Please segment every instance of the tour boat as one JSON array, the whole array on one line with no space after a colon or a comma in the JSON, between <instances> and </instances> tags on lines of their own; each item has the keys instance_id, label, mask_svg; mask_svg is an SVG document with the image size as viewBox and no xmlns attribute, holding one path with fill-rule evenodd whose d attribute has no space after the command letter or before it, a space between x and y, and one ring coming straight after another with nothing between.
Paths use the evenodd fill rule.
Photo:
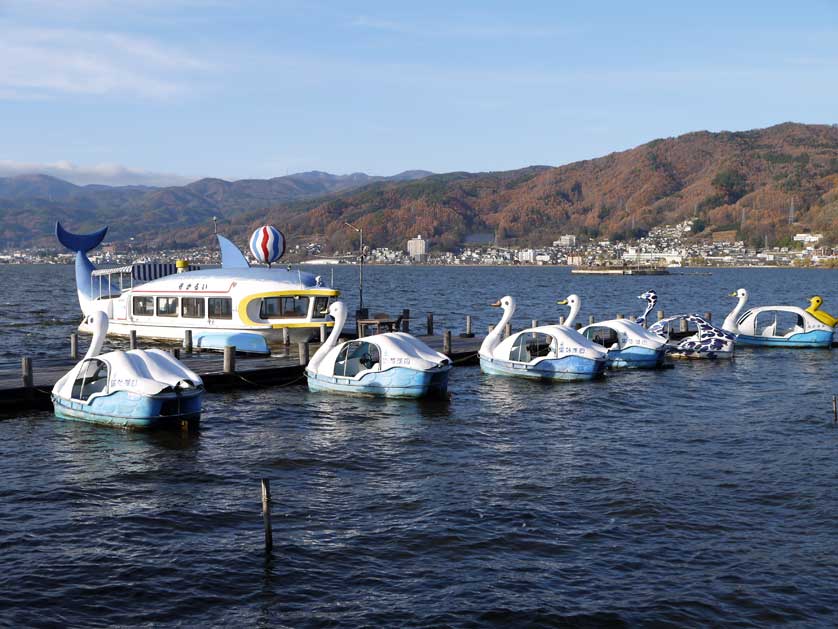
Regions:
<instances>
[{"instance_id":1,"label":"tour boat","mask_svg":"<svg viewBox=\"0 0 838 629\"><path fill-rule=\"evenodd\" d=\"M558 326L538 326L515 333L502 340L502 336L516 309L516 301L510 296L506 296L491 306L503 308L502 318L484 340L479 351L480 364L483 372L489 374L545 380L590 380L602 375L606 366L605 353L576 331Z\"/></svg>"},{"instance_id":2,"label":"tour boat","mask_svg":"<svg viewBox=\"0 0 838 629\"><path fill-rule=\"evenodd\" d=\"M666 355L674 358L697 359L732 359L734 355L736 337L731 333L716 327L699 315L693 314L681 314L661 319L648 328L649 332L657 335L666 341ZM675 324L679 324L685 320L687 327L692 323L696 332L680 335L673 329Z\"/></svg>"},{"instance_id":3,"label":"tour boat","mask_svg":"<svg viewBox=\"0 0 838 629\"><path fill-rule=\"evenodd\" d=\"M736 343L748 346L765 346L799 348L828 348L832 346L833 328L825 324L808 311L796 306L767 306L748 309L740 315L749 297L748 290L740 288L729 296L738 298L738 303L724 321L723 329L736 335Z\"/></svg>"},{"instance_id":4,"label":"tour boat","mask_svg":"<svg viewBox=\"0 0 838 629\"><path fill-rule=\"evenodd\" d=\"M204 390L201 378L169 353L154 349L147 350L115 351L102 354L101 350L108 330L108 316L102 311L95 311L86 318L86 326L94 332L90 347L81 361L54 385L51 396L55 415L60 418L131 428L182 427L196 424L200 418Z\"/></svg>"},{"instance_id":5,"label":"tour boat","mask_svg":"<svg viewBox=\"0 0 838 629\"><path fill-rule=\"evenodd\" d=\"M232 344L225 337L235 335L244 350L267 352L266 342L280 341L287 332L289 341L308 341L322 325L331 326L331 322L321 314L340 292L324 285L320 277L289 268L251 267L242 252L230 241L221 235L217 236L221 252L221 268L199 270L180 260L177 264L137 263L124 267L96 270L86 253L99 245L107 232L107 227L95 233L82 235L72 234L56 223L56 236L65 247L76 252L76 280L79 303L85 317L96 311L104 311L110 319L109 334L127 335L134 330L138 337L183 340L187 330L191 330L194 347L221 347ZM269 264L282 254L275 241L282 233L267 225L253 232L257 242L251 244L251 250ZM83 322L78 329L89 332L89 326Z\"/></svg>"},{"instance_id":6,"label":"tour boat","mask_svg":"<svg viewBox=\"0 0 838 629\"><path fill-rule=\"evenodd\" d=\"M337 393L389 397L415 398L446 393L449 374L452 364L448 357L432 349L420 340L406 333L386 333L373 335L339 343L339 338L347 317L346 307L341 300L331 303L328 313L334 318L334 326L327 340L312 357L306 369L309 390Z\"/></svg>"},{"instance_id":7,"label":"tour boat","mask_svg":"<svg viewBox=\"0 0 838 629\"><path fill-rule=\"evenodd\" d=\"M606 354L607 367L611 369L628 368L655 368L661 366L665 357L665 341L646 330L643 326L625 319L613 319L594 323L580 329L579 333L591 341ZM577 295L573 294L557 303L570 306L570 312L564 326L572 326L581 308L581 300Z\"/></svg>"}]
</instances>

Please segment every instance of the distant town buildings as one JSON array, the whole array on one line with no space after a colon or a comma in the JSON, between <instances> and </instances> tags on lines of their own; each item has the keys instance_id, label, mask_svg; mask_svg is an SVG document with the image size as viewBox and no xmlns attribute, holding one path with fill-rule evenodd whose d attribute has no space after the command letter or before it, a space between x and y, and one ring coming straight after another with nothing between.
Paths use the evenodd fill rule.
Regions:
<instances>
[{"instance_id":1,"label":"distant town buildings","mask_svg":"<svg viewBox=\"0 0 838 629\"><path fill-rule=\"evenodd\" d=\"M558 240L553 242L553 247L566 248L572 248L576 246L577 239L575 235L562 235Z\"/></svg>"},{"instance_id":2,"label":"distant town buildings","mask_svg":"<svg viewBox=\"0 0 838 629\"><path fill-rule=\"evenodd\" d=\"M415 260L423 260L427 255L427 241L423 239L421 235L417 235L417 237L409 240L407 244L407 250L409 257Z\"/></svg>"},{"instance_id":3,"label":"distant town buildings","mask_svg":"<svg viewBox=\"0 0 838 629\"><path fill-rule=\"evenodd\" d=\"M797 233L793 238L794 241L801 242L805 244L814 244L818 242L822 239L822 234L802 233Z\"/></svg>"}]
</instances>

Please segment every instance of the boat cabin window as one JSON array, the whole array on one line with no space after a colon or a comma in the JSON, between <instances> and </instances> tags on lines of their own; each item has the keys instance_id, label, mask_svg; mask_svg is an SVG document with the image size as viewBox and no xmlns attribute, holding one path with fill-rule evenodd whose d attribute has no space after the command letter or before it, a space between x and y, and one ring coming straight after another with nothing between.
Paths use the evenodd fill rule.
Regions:
<instances>
[{"instance_id":1,"label":"boat cabin window","mask_svg":"<svg viewBox=\"0 0 838 629\"><path fill-rule=\"evenodd\" d=\"M800 333L804 332L804 322L802 316L793 312L768 310L757 313L754 323L754 329L757 336L766 336L783 337L795 333Z\"/></svg>"},{"instance_id":2,"label":"boat cabin window","mask_svg":"<svg viewBox=\"0 0 838 629\"><path fill-rule=\"evenodd\" d=\"M205 302L204 298L188 297L183 297L181 301L181 316L188 318L204 318L205 314Z\"/></svg>"},{"instance_id":3,"label":"boat cabin window","mask_svg":"<svg viewBox=\"0 0 838 629\"><path fill-rule=\"evenodd\" d=\"M267 297L262 299L260 310L260 318L264 319L277 318L306 318L308 314L309 298L305 296L282 296L280 297Z\"/></svg>"},{"instance_id":4,"label":"boat cabin window","mask_svg":"<svg viewBox=\"0 0 838 629\"><path fill-rule=\"evenodd\" d=\"M208 298L208 311L210 319L232 319L232 298Z\"/></svg>"},{"instance_id":5,"label":"boat cabin window","mask_svg":"<svg viewBox=\"0 0 838 629\"><path fill-rule=\"evenodd\" d=\"M134 316L154 316L154 301L153 297L147 296L141 296L143 297L134 296L132 302L132 310Z\"/></svg>"},{"instance_id":6,"label":"boat cabin window","mask_svg":"<svg viewBox=\"0 0 838 629\"><path fill-rule=\"evenodd\" d=\"M593 342L609 349L615 344L619 344L618 334L613 329L603 326L595 326L593 327L589 327L585 332L584 336Z\"/></svg>"},{"instance_id":7,"label":"boat cabin window","mask_svg":"<svg viewBox=\"0 0 838 629\"><path fill-rule=\"evenodd\" d=\"M86 401L95 393L106 391L108 387L108 367L106 363L98 359L90 359L85 361L77 376L72 389L72 398Z\"/></svg>"},{"instance_id":8,"label":"boat cabin window","mask_svg":"<svg viewBox=\"0 0 838 629\"><path fill-rule=\"evenodd\" d=\"M157 297L157 316L176 317L178 314L178 297Z\"/></svg>"},{"instance_id":9,"label":"boat cabin window","mask_svg":"<svg viewBox=\"0 0 838 629\"><path fill-rule=\"evenodd\" d=\"M362 371L372 369L376 364L380 363L380 352L378 347L374 344L363 341L347 342L341 350L335 363L334 371L334 375L340 376L353 377Z\"/></svg>"},{"instance_id":10,"label":"boat cabin window","mask_svg":"<svg viewBox=\"0 0 838 629\"><path fill-rule=\"evenodd\" d=\"M521 362L529 362L538 358L547 356L550 352L553 342L553 338L547 334L539 333L521 333L516 340L510 352L510 360Z\"/></svg>"},{"instance_id":11,"label":"boat cabin window","mask_svg":"<svg viewBox=\"0 0 838 629\"><path fill-rule=\"evenodd\" d=\"M312 318L323 318L328 315L322 313L328 309L329 305L330 298L325 296L320 296L314 298L314 306Z\"/></svg>"}]
</instances>

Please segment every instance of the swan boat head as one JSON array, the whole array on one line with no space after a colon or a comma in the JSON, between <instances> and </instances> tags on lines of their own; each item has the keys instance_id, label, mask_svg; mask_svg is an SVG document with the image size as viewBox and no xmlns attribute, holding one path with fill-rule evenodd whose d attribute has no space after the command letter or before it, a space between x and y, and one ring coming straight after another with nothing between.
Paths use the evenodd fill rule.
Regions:
<instances>
[{"instance_id":1,"label":"swan boat head","mask_svg":"<svg viewBox=\"0 0 838 629\"><path fill-rule=\"evenodd\" d=\"M638 296L638 298L646 300L647 304L646 308L641 316L636 319L637 324L645 326L647 323L647 317L656 306L658 299L657 293L653 290L649 290Z\"/></svg>"},{"instance_id":2,"label":"swan boat head","mask_svg":"<svg viewBox=\"0 0 838 629\"><path fill-rule=\"evenodd\" d=\"M745 288L741 288L729 294L728 296L738 298L737 304L727 316L723 322L722 329L733 334L739 334L739 326L738 321L740 313L744 307L749 297L749 292Z\"/></svg>"},{"instance_id":3,"label":"swan boat head","mask_svg":"<svg viewBox=\"0 0 838 629\"><path fill-rule=\"evenodd\" d=\"M838 322L838 318L834 317L825 311L820 309L823 303L822 297L815 295L810 300L810 306L805 310L821 322L830 327L835 327Z\"/></svg>"},{"instance_id":4,"label":"swan boat head","mask_svg":"<svg viewBox=\"0 0 838 629\"><path fill-rule=\"evenodd\" d=\"M563 324L566 327L571 329L574 324L575 320L581 308L581 300L579 296L575 294L570 294L564 299L557 302L558 305L565 305L569 306L570 310Z\"/></svg>"}]
</instances>

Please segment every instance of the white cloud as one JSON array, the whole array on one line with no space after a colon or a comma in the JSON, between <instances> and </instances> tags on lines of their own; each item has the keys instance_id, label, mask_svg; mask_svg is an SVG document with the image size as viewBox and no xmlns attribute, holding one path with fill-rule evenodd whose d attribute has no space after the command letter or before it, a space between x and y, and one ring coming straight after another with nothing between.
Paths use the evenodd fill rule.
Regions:
<instances>
[{"instance_id":1,"label":"white cloud","mask_svg":"<svg viewBox=\"0 0 838 629\"><path fill-rule=\"evenodd\" d=\"M67 161L61 161L50 163L28 163L9 160L0 160L0 176L5 177L33 174L43 174L53 176L78 185L94 184L115 185L135 185L164 186L183 185L196 179L173 174L149 171L129 168L122 165L106 163L88 166L80 165Z\"/></svg>"},{"instance_id":2,"label":"white cloud","mask_svg":"<svg viewBox=\"0 0 838 629\"><path fill-rule=\"evenodd\" d=\"M203 60L170 46L165 46L153 40L111 32L103 32L72 29L14 28L0 21L0 99L43 99L59 94L138 97L155 100L166 100L191 91L195 75L210 71L210 65Z\"/></svg>"}]
</instances>

